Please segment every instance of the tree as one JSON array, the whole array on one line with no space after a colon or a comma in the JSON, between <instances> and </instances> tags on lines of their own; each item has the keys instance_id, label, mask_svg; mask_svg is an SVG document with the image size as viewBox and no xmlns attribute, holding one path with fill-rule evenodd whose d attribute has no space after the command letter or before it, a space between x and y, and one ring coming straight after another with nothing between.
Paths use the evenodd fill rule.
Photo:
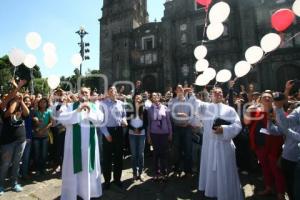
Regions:
<instances>
[{"instance_id":1,"label":"tree","mask_svg":"<svg viewBox=\"0 0 300 200\"><path fill-rule=\"evenodd\" d=\"M9 83L11 79L12 79L15 68L10 62L8 56L6 55L0 58L0 85L4 88L0 88L5 92L9 91L10 85ZM41 78L41 74L40 69L37 65L32 69L32 73L33 77L31 77L31 71L23 64L22 64L15 69L17 69L15 75L15 77L17 77L21 79L25 79L29 81L28 82L26 86L28 86L30 85L29 80L30 82L32 78Z\"/></svg>"},{"instance_id":2,"label":"tree","mask_svg":"<svg viewBox=\"0 0 300 200\"><path fill-rule=\"evenodd\" d=\"M101 73L100 70L90 70L90 68L86 74L86 77L84 78L82 82L86 87L90 87L92 91L96 90L99 91L104 92L104 82L102 78L97 76L98 75Z\"/></svg>"},{"instance_id":3,"label":"tree","mask_svg":"<svg viewBox=\"0 0 300 200\"><path fill-rule=\"evenodd\" d=\"M47 80L43 78L37 78L33 80L35 94L40 93L44 95L45 95L49 94L50 90L50 89L48 85Z\"/></svg>"}]
</instances>

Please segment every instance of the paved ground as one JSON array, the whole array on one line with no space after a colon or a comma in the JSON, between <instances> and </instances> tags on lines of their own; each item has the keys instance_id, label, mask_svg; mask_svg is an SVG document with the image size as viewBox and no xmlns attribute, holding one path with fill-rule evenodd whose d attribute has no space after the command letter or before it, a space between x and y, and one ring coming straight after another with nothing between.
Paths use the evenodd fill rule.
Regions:
<instances>
[{"instance_id":1,"label":"paved ground","mask_svg":"<svg viewBox=\"0 0 300 200\"><path fill-rule=\"evenodd\" d=\"M131 178L132 176L131 169L129 169L129 164L130 158L125 161L125 169L122 176L124 187L123 191L112 185L111 189L105 192L101 200L197 200L207 200L197 190L198 177L196 176L192 178L178 178L171 175L168 181L159 183L151 181L151 175L150 170L146 167L145 182L132 182ZM33 181L21 182L24 187L24 191L20 193L12 192L9 188L0 199L15 200L48 200L59 199L60 193L61 180L59 179L59 175L46 175L48 176L38 177L33 176ZM275 196L265 197L264 198L254 195L255 192L262 189L262 178L258 175L241 175L241 180L244 188L245 194L247 200L271 200L276 199ZM146 159L146 166L151 166L151 159Z\"/></svg>"}]
</instances>

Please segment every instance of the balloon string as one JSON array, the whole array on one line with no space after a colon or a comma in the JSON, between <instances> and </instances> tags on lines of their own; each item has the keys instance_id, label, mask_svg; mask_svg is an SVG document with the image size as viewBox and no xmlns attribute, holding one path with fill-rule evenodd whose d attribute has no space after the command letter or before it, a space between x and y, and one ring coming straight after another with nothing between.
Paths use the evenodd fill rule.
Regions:
<instances>
[{"instance_id":1,"label":"balloon string","mask_svg":"<svg viewBox=\"0 0 300 200\"><path fill-rule=\"evenodd\" d=\"M260 63L269 56L271 55L271 52L264 54L261 60L254 64L252 64L252 67L250 71L249 72L253 70L256 65ZM289 42L296 37L300 35L300 32L297 32L296 34L286 40L282 42L281 46L283 46L287 43ZM235 81L239 78L237 77L233 80ZM284 36L282 35L281 35L282 37Z\"/></svg>"},{"instance_id":2,"label":"balloon string","mask_svg":"<svg viewBox=\"0 0 300 200\"><path fill-rule=\"evenodd\" d=\"M218 82L216 81L213 88L215 88Z\"/></svg>"},{"instance_id":3,"label":"balloon string","mask_svg":"<svg viewBox=\"0 0 300 200\"><path fill-rule=\"evenodd\" d=\"M15 78L16 68L18 67L14 66L13 78Z\"/></svg>"},{"instance_id":4,"label":"balloon string","mask_svg":"<svg viewBox=\"0 0 300 200\"><path fill-rule=\"evenodd\" d=\"M282 42L281 46L283 46L287 43L291 41L293 39L299 35L300 35L300 32L297 33L291 37L286 40ZM256 65L260 63L266 58L271 55L271 52L264 54L263 58L258 62L253 65Z\"/></svg>"},{"instance_id":5,"label":"balloon string","mask_svg":"<svg viewBox=\"0 0 300 200\"><path fill-rule=\"evenodd\" d=\"M293 39L299 35L300 35L300 32L296 33L296 34L285 41L284 41L283 45L289 42Z\"/></svg>"},{"instance_id":6,"label":"balloon string","mask_svg":"<svg viewBox=\"0 0 300 200\"><path fill-rule=\"evenodd\" d=\"M201 45L203 45L203 44L205 40L204 39L206 31L208 18L208 7L207 7L205 19L205 22L203 30L202 39Z\"/></svg>"}]
</instances>

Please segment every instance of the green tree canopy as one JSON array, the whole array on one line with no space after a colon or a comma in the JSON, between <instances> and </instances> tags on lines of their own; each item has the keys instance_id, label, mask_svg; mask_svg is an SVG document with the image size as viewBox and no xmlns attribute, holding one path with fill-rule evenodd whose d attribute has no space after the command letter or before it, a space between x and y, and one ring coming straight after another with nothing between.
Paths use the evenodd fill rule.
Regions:
<instances>
[{"instance_id":1,"label":"green tree canopy","mask_svg":"<svg viewBox=\"0 0 300 200\"><path fill-rule=\"evenodd\" d=\"M6 92L9 90L10 84L9 84L11 79L12 79L15 67L11 64L7 55L6 55L0 58L0 80L1 92ZM41 78L41 74L39 66L36 65L32 70L32 74L33 76L32 78L31 75L30 69L29 69L23 64L22 64L15 69L17 69L16 72L15 77L19 77L21 79L25 79L30 81L33 78L33 79L37 78ZM27 86L29 86L30 83L28 82Z\"/></svg>"}]
</instances>

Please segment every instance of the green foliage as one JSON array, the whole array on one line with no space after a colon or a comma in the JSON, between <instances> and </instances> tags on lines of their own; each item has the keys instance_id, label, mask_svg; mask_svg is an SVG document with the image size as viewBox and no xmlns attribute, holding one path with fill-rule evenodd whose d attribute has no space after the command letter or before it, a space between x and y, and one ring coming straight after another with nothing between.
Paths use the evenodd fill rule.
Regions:
<instances>
[{"instance_id":1,"label":"green foliage","mask_svg":"<svg viewBox=\"0 0 300 200\"><path fill-rule=\"evenodd\" d=\"M34 90L35 94L40 93L44 95L45 95L49 94L50 90L50 89L47 83L47 80L42 78L37 78L33 80L34 88Z\"/></svg>"},{"instance_id":2,"label":"green foliage","mask_svg":"<svg viewBox=\"0 0 300 200\"><path fill-rule=\"evenodd\" d=\"M8 56L6 55L0 58L0 86L2 86L2 88L0 88L1 89L5 92L9 91L10 85L9 83L12 78L14 70L15 69L10 62ZM41 78L41 74L39 66L36 65L32 70L32 73L33 77L31 77L30 69L29 69L23 64L17 67L16 76L22 78L29 80L32 78ZM27 85L28 88L31 84L30 81Z\"/></svg>"},{"instance_id":3,"label":"green foliage","mask_svg":"<svg viewBox=\"0 0 300 200\"><path fill-rule=\"evenodd\" d=\"M90 87L93 92L95 90L103 92L104 90L104 82L102 78L96 76L99 75L101 73L100 70L90 70L90 68L86 74L85 79L84 77L82 81L82 85L83 85L87 87Z\"/></svg>"}]
</instances>

